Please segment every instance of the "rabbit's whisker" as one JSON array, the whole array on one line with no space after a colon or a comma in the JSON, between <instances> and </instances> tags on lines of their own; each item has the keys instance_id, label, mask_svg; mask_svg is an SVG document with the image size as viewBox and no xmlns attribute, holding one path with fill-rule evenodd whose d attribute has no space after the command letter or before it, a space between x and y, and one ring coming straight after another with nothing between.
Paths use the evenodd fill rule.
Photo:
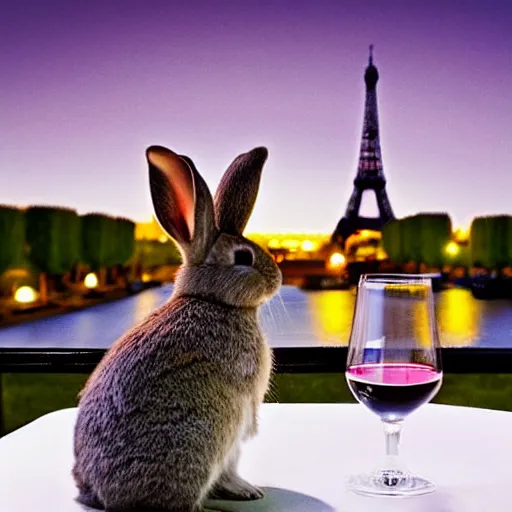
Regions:
<instances>
[{"instance_id":1,"label":"rabbit's whisker","mask_svg":"<svg viewBox=\"0 0 512 512\"><path fill-rule=\"evenodd\" d=\"M276 295L276 301L277 299L280 303L282 307L282 309L285 315L289 327L293 326L293 322L290 314L286 304L285 303L281 295L281 294L280 290Z\"/></svg>"}]
</instances>

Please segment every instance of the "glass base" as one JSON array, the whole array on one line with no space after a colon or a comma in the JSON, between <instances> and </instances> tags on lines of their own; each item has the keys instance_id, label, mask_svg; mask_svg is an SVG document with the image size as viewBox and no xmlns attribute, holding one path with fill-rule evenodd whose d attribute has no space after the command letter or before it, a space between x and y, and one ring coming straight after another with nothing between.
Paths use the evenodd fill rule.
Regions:
<instances>
[{"instance_id":1,"label":"glass base","mask_svg":"<svg viewBox=\"0 0 512 512\"><path fill-rule=\"evenodd\" d=\"M431 493L436 489L435 484L423 478L395 469L381 470L373 473L356 475L350 477L347 481L347 485L350 490L359 494L367 496L382 497L404 497L417 496Z\"/></svg>"}]
</instances>

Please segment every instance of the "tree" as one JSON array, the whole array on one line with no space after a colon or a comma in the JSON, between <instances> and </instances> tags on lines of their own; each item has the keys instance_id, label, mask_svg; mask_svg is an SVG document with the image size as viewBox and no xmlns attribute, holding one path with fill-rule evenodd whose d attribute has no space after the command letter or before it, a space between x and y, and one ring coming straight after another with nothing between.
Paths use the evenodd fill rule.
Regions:
<instances>
[{"instance_id":1,"label":"tree","mask_svg":"<svg viewBox=\"0 0 512 512\"><path fill-rule=\"evenodd\" d=\"M448 215L444 213L423 213L390 222L383 227L383 241L384 247L391 261L398 264L414 262L417 266L423 263L431 267L443 266L444 260L444 250L451 237L451 221Z\"/></svg>"},{"instance_id":2,"label":"tree","mask_svg":"<svg viewBox=\"0 0 512 512\"><path fill-rule=\"evenodd\" d=\"M117 241L116 264L124 265L129 261L133 254L135 249L135 223L129 219L121 218L116 218L117 226Z\"/></svg>"},{"instance_id":3,"label":"tree","mask_svg":"<svg viewBox=\"0 0 512 512\"><path fill-rule=\"evenodd\" d=\"M76 212L70 209L42 206L34 206L27 209L25 214L26 224L25 236L28 247L28 259L40 270L40 284L39 289L41 301L46 304L48 298L48 274L55 275L61 275L70 271L80 258L80 236L79 223Z\"/></svg>"},{"instance_id":4,"label":"tree","mask_svg":"<svg viewBox=\"0 0 512 512\"><path fill-rule=\"evenodd\" d=\"M430 267L442 267L445 262L445 251L446 245L450 242L452 234L452 226L450 218L447 213L430 213L428 214L422 214L418 215L419 219L420 249L420 262L425 264Z\"/></svg>"},{"instance_id":5,"label":"tree","mask_svg":"<svg viewBox=\"0 0 512 512\"><path fill-rule=\"evenodd\" d=\"M482 216L474 219L471 226L470 239L470 257L472 265L481 265L490 270L498 270L511 264L512 258L512 216L502 215L497 216Z\"/></svg>"},{"instance_id":6,"label":"tree","mask_svg":"<svg viewBox=\"0 0 512 512\"><path fill-rule=\"evenodd\" d=\"M25 221L24 212L14 207L0 205L0 275L11 267L17 265L22 264L24 251L25 237Z\"/></svg>"},{"instance_id":7,"label":"tree","mask_svg":"<svg viewBox=\"0 0 512 512\"><path fill-rule=\"evenodd\" d=\"M100 286L106 285L106 273L107 269L117 264L118 258L118 237L117 222L115 218L102 214L92 213L83 216L81 220L82 224L82 247L83 261L94 271L98 271L99 275L99 282Z\"/></svg>"},{"instance_id":8,"label":"tree","mask_svg":"<svg viewBox=\"0 0 512 512\"><path fill-rule=\"evenodd\" d=\"M382 238L383 246L391 262L395 264L399 264L403 263L402 258L402 223L398 220L393 220L382 227Z\"/></svg>"}]
</instances>

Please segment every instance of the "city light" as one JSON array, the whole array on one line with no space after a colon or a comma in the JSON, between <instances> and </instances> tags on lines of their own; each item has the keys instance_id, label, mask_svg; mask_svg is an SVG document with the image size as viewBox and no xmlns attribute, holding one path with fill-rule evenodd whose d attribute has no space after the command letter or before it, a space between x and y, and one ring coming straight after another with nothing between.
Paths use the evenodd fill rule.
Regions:
<instances>
[{"instance_id":1,"label":"city light","mask_svg":"<svg viewBox=\"0 0 512 512\"><path fill-rule=\"evenodd\" d=\"M98 279L95 273L91 273L87 274L84 280L84 284L86 288L91 289L95 289L98 285Z\"/></svg>"},{"instance_id":2,"label":"city light","mask_svg":"<svg viewBox=\"0 0 512 512\"><path fill-rule=\"evenodd\" d=\"M304 240L301 245L301 250L305 252L310 252L314 251L317 247L317 245L313 242L310 240Z\"/></svg>"},{"instance_id":3,"label":"city light","mask_svg":"<svg viewBox=\"0 0 512 512\"><path fill-rule=\"evenodd\" d=\"M459 242L466 242L469 240L470 234L470 229L468 228L458 228L454 230L453 235L456 241Z\"/></svg>"},{"instance_id":4,"label":"city light","mask_svg":"<svg viewBox=\"0 0 512 512\"><path fill-rule=\"evenodd\" d=\"M454 257L455 255L456 257L460 250L460 249L459 245L455 242L452 242L454 241L448 243L445 249L446 253L450 256Z\"/></svg>"},{"instance_id":5,"label":"city light","mask_svg":"<svg viewBox=\"0 0 512 512\"><path fill-rule=\"evenodd\" d=\"M135 232L135 240L142 240L155 241L159 240L163 237L165 237L165 234L156 219L153 216L150 222L142 222L136 223ZM165 240L167 240L167 236Z\"/></svg>"},{"instance_id":6,"label":"city light","mask_svg":"<svg viewBox=\"0 0 512 512\"><path fill-rule=\"evenodd\" d=\"M14 295L14 300L19 303L23 304L27 304L32 303L36 301L38 297L37 291L33 288L29 286L22 286L17 289Z\"/></svg>"},{"instance_id":7,"label":"city light","mask_svg":"<svg viewBox=\"0 0 512 512\"><path fill-rule=\"evenodd\" d=\"M329 261L329 266L332 268L337 268L341 267L345 264L346 260L345 256L341 253L335 252L330 256Z\"/></svg>"},{"instance_id":8,"label":"city light","mask_svg":"<svg viewBox=\"0 0 512 512\"><path fill-rule=\"evenodd\" d=\"M291 251L297 250L297 249L301 244L300 240L294 239L284 239L281 243L281 247L287 249Z\"/></svg>"}]
</instances>

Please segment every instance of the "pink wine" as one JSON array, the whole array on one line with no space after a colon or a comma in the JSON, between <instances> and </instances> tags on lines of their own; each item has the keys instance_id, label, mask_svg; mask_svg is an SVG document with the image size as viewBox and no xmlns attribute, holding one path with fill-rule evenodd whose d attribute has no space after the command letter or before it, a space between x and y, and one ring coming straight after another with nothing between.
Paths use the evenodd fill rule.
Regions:
<instances>
[{"instance_id":1,"label":"pink wine","mask_svg":"<svg viewBox=\"0 0 512 512\"><path fill-rule=\"evenodd\" d=\"M348 384L356 399L378 415L385 421L400 421L420 406L433 398L440 388L442 375L429 365L406 363L389 363L375 364L352 365L346 372Z\"/></svg>"}]
</instances>

